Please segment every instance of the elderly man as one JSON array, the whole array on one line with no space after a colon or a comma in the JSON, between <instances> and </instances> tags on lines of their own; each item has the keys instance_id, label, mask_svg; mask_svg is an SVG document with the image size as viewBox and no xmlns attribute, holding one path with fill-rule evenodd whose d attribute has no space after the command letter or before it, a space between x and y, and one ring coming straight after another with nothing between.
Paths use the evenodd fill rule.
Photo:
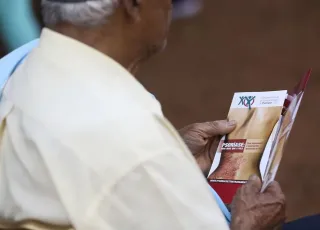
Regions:
<instances>
[{"instance_id":1,"label":"elderly man","mask_svg":"<svg viewBox=\"0 0 320 230\"><path fill-rule=\"evenodd\" d=\"M171 0L42 0L43 16L47 28L42 31L39 43L27 57L13 72L3 91L0 107L1 133L0 216L4 227L39 229L70 229L159 230L221 230L230 229L210 191L203 175L208 172L213 157L216 139L234 129L236 124L231 121L209 122L187 126L178 133L163 115L158 101L134 78L134 74L142 62L165 47L167 34L170 22ZM260 193L261 183L258 177L252 177L247 185L240 189L232 204L232 221L230 225L231 230L272 229L284 221L284 197L278 184L272 183L265 193Z\"/></svg>"}]
</instances>

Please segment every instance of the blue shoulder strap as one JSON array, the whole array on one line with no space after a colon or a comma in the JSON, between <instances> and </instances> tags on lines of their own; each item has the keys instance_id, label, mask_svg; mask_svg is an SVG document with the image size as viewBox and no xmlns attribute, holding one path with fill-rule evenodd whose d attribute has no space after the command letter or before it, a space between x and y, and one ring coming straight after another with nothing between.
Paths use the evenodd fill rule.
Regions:
<instances>
[{"instance_id":1,"label":"blue shoulder strap","mask_svg":"<svg viewBox=\"0 0 320 230\"><path fill-rule=\"evenodd\" d=\"M6 83L12 74L15 70L21 63L24 59L38 44L39 39L36 39L24 45L8 54L1 59L0 60L0 96L2 95L2 91Z\"/></svg>"},{"instance_id":2,"label":"blue shoulder strap","mask_svg":"<svg viewBox=\"0 0 320 230\"><path fill-rule=\"evenodd\" d=\"M223 213L226 219L229 224L231 223L231 214L224 203L220 197L213 188L209 185L209 188L215 199L220 209Z\"/></svg>"}]
</instances>

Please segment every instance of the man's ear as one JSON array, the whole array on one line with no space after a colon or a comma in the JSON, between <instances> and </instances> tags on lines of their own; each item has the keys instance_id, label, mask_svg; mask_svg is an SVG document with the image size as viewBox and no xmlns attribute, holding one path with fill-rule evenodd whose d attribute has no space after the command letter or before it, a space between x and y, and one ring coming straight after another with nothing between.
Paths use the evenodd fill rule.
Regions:
<instances>
[{"instance_id":1,"label":"man's ear","mask_svg":"<svg viewBox=\"0 0 320 230\"><path fill-rule=\"evenodd\" d=\"M141 1L143 0L122 0L123 4L125 10L127 15L134 21L140 21L141 17L140 13L140 9Z\"/></svg>"}]
</instances>

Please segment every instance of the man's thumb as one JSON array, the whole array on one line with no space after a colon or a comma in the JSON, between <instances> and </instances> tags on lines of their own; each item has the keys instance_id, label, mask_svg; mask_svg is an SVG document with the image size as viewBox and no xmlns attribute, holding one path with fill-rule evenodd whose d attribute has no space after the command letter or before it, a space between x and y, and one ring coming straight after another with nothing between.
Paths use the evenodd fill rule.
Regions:
<instances>
[{"instance_id":1,"label":"man's thumb","mask_svg":"<svg viewBox=\"0 0 320 230\"><path fill-rule=\"evenodd\" d=\"M254 175L250 176L250 177L247 183L247 187L251 188L249 189L251 190L258 193L259 192L260 192L262 184L261 180L257 175Z\"/></svg>"},{"instance_id":2,"label":"man's thumb","mask_svg":"<svg viewBox=\"0 0 320 230\"><path fill-rule=\"evenodd\" d=\"M221 121L216 121L203 123L203 125L202 130L209 136L207 137L222 136L228 134L234 130L236 126L236 121L219 120Z\"/></svg>"}]
</instances>

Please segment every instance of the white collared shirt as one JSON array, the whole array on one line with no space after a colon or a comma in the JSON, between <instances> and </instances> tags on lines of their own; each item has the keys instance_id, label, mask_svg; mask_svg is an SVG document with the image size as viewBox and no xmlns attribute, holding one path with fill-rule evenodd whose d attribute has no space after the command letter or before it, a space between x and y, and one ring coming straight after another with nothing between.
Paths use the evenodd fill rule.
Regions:
<instances>
[{"instance_id":1,"label":"white collared shirt","mask_svg":"<svg viewBox=\"0 0 320 230\"><path fill-rule=\"evenodd\" d=\"M43 29L39 45L16 71L6 85L0 105L0 119L2 123L0 153L1 164L0 171L0 217L12 220L34 219L56 224L72 224L76 229L113 230L221 230L228 229L225 219L209 191L205 179L191 154L175 130L162 114L160 105L129 72L110 58L83 44L47 29Z\"/></svg>"}]
</instances>

